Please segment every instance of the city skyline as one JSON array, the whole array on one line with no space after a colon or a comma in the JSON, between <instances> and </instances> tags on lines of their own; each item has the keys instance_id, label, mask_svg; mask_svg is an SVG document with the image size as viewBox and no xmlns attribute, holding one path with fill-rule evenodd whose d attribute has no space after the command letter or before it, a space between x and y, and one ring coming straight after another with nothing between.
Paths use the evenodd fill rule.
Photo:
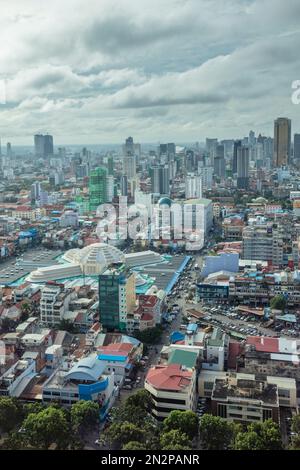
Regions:
<instances>
[{"instance_id":1,"label":"city skyline","mask_svg":"<svg viewBox=\"0 0 300 470\"><path fill-rule=\"evenodd\" d=\"M68 142L76 144L120 143L128 135L134 135L136 142L174 141L204 141L205 137L234 138L247 134L250 129L269 135L273 135L273 122L278 116L287 117L292 120L292 135L300 130L299 106L292 103L292 83L299 78L299 55L300 33L298 29L300 6L296 0L290 0L288 8L277 0L233 0L229 2L197 0L184 1L170 0L155 3L115 0L113 9L110 2L89 0L88 7L79 0L62 4L55 0L50 7L33 0L24 3L15 0L2 7L1 29L0 36L3 43L9 43L9 47L0 51L1 80L5 90L6 103L0 104L2 142L10 141L14 145L31 145L33 134L48 132L54 136L58 145ZM66 12L68 21L64 21Z\"/></svg>"}]
</instances>

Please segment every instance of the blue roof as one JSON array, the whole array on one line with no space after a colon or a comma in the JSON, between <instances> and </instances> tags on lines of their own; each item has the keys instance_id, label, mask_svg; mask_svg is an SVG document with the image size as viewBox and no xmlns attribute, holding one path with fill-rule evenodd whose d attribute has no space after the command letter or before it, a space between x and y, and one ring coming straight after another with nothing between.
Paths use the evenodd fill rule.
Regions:
<instances>
[{"instance_id":1,"label":"blue roof","mask_svg":"<svg viewBox=\"0 0 300 470\"><path fill-rule=\"evenodd\" d=\"M100 376L103 374L106 365L98 360L97 356L90 357L84 358L79 361L74 365L66 375L66 379L85 380L91 380L98 381Z\"/></svg>"},{"instance_id":2,"label":"blue roof","mask_svg":"<svg viewBox=\"0 0 300 470\"><path fill-rule=\"evenodd\" d=\"M196 332L198 327L197 328L197 324L193 323L189 323L191 324L188 324L187 328L187 332Z\"/></svg>"},{"instance_id":3,"label":"blue roof","mask_svg":"<svg viewBox=\"0 0 300 470\"><path fill-rule=\"evenodd\" d=\"M183 333L176 331L175 331L171 333L170 338L170 342L172 343L176 343L176 342L184 340L185 336Z\"/></svg>"},{"instance_id":4,"label":"blue roof","mask_svg":"<svg viewBox=\"0 0 300 470\"><path fill-rule=\"evenodd\" d=\"M112 361L121 362L125 362L127 358L127 355L122 356L110 354L109 354L102 353L98 355L98 359L104 361Z\"/></svg>"}]
</instances>

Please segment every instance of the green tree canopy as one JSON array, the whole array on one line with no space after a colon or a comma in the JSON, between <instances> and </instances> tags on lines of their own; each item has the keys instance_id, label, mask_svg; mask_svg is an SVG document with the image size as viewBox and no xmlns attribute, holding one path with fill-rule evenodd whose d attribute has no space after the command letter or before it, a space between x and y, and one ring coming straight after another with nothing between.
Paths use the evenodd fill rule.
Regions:
<instances>
[{"instance_id":1,"label":"green tree canopy","mask_svg":"<svg viewBox=\"0 0 300 470\"><path fill-rule=\"evenodd\" d=\"M270 307L273 309L284 310L286 306L286 298L282 295L277 295L273 297L270 302Z\"/></svg>"},{"instance_id":2,"label":"green tree canopy","mask_svg":"<svg viewBox=\"0 0 300 470\"><path fill-rule=\"evenodd\" d=\"M147 411L151 409L152 402L150 394L147 390L143 389L142 389L127 398L125 402L125 406L132 406L137 407L143 410Z\"/></svg>"},{"instance_id":3,"label":"green tree canopy","mask_svg":"<svg viewBox=\"0 0 300 470\"><path fill-rule=\"evenodd\" d=\"M270 419L260 423L252 423L247 426L247 432L238 432L235 438L234 449L237 450L282 450L282 442L280 430L279 425Z\"/></svg>"},{"instance_id":4,"label":"green tree canopy","mask_svg":"<svg viewBox=\"0 0 300 470\"><path fill-rule=\"evenodd\" d=\"M188 436L184 433L177 429L172 429L171 431L165 432L161 434L160 439L160 443L162 450L174 450L175 447L180 446L180 448L191 449L191 442Z\"/></svg>"},{"instance_id":5,"label":"green tree canopy","mask_svg":"<svg viewBox=\"0 0 300 470\"><path fill-rule=\"evenodd\" d=\"M128 422L124 422L122 423L114 423L106 430L105 437L108 442L112 448L116 448L119 449L130 442L135 441L139 442L143 442L145 435L145 431L138 426L132 423Z\"/></svg>"},{"instance_id":6,"label":"green tree canopy","mask_svg":"<svg viewBox=\"0 0 300 470\"><path fill-rule=\"evenodd\" d=\"M122 450L148 450L146 446L142 443L137 441L131 441L124 445L123 444Z\"/></svg>"},{"instance_id":7,"label":"green tree canopy","mask_svg":"<svg viewBox=\"0 0 300 470\"><path fill-rule=\"evenodd\" d=\"M226 420L216 416L205 414L200 420L200 436L203 447L208 450L221 450L229 448L232 443L235 434L240 428L239 426L233 423L228 423Z\"/></svg>"},{"instance_id":8,"label":"green tree canopy","mask_svg":"<svg viewBox=\"0 0 300 470\"><path fill-rule=\"evenodd\" d=\"M86 401L82 400L73 404L71 408L71 423L75 430L83 430L91 428L97 425L99 421L99 405L92 401Z\"/></svg>"},{"instance_id":9,"label":"green tree canopy","mask_svg":"<svg viewBox=\"0 0 300 470\"><path fill-rule=\"evenodd\" d=\"M47 450L51 444L55 443L59 449L67 448L70 436L69 426L64 413L63 410L51 406L35 414L31 412L24 421L23 426L26 431L26 435L28 438L30 445L36 448Z\"/></svg>"},{"instance_id":10,"label":"green tree canopy","mask_svg":"<svg viewBox=\"0 0 300 470\"><path fill-rule=\"evenodd\" d=\"M143 331L136 333L136 338L140 340L143 343L151 345L156 344L158 344L161 338L163 330L160 326L157 326L153 328L149 328Z\"/></svg>"},{"instance_id":11,"label":"green tree canopy","mask_svg":"<svg viewBox=\"0 0 300 470\"><path fill-rule=\"evenodd\" d=\"M163 429L165 433L174 429L178 430L182 433L185 433L191 440L198 435L198 430L199 424L197 414L191 411L183 411L173 410L169 415L163 422Z\"/></svg>"},{"instance_id":12,"label":"green tree canopy","mask_svg":"<svg viewBox=\"0 0 300 470\"><path fill-rule=\"evenodd\" d=\"M19 404L16 399L9 397L0 397L0 427L4 432L8 432L13 430L23 419L22 410Z\"/></svg>"}]
</instances>

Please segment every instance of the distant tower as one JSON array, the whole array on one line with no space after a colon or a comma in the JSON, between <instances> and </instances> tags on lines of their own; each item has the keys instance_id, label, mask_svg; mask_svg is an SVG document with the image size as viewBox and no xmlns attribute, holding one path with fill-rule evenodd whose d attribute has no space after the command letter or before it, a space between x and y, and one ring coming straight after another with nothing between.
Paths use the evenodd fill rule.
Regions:
<instances>
[{"instance_id":1,"label":"distant tower","mask_svg":"<svg viewBox=\"0 0 300 470\"><path fill-rule=\"evenodd\" d=\"M291 120L287 118L277 118L274 123L274 147L273 162L275 167L279 167L289 165L291 158Z\"/></svg>"}]
</instances>

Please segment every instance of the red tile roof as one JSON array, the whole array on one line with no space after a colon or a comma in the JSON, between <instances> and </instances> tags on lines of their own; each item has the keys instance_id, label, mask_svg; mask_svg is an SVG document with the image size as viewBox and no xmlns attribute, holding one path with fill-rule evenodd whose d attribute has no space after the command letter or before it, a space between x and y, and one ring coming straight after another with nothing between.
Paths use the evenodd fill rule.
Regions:
<instances>
[{"instance_id":1,"label":"red tile roof","mask_svg":"<svg viewBox=\"0 0 300 470\"><path fill-rule=\"evenodd\" d=\"M129 354L133 347L134 346L130 343L112 343L108 345L98 348L102 353L125 354Z\"/></svg>"},{"instance_id":2,"label":"red tile roof","mask_svg":"<svg viewBox=\"0 0 300 470\"><path fill-rule=\"evenodd\" d=\"M242 348L242 346L240 342L230 340L229 344L228 355L228 363L227 361L228 368L232 369L236 369L237 363L237 358L241 352Z\"/></svg>"},{"instance_id":3,"label":"red tile roof","mask_svg":"<svg viewBox=\"0 0 300 470\"><path fill-rule=\"evenodd\" d=\"M279 339L277 338L272 338L256 336L252 336L247 338L246 344L255 346L256 351L261 352L266 352L275 353L279 352Z\"/></svg>"},{"instance_id":4,"label":"red tile roof","mask_svg":"<svg viewBox=\"0 0 300 470\"><path fill-rule=\"evenodd\" d=\"M146 377L146 381L155 388L161 390L180 391L184 389L190 385L191 380L193 372L182 369L181 365L177 364L171 364L166 366L162 365L158 365L151 368L148 373Z\"/></svg>"}]
</instances>

